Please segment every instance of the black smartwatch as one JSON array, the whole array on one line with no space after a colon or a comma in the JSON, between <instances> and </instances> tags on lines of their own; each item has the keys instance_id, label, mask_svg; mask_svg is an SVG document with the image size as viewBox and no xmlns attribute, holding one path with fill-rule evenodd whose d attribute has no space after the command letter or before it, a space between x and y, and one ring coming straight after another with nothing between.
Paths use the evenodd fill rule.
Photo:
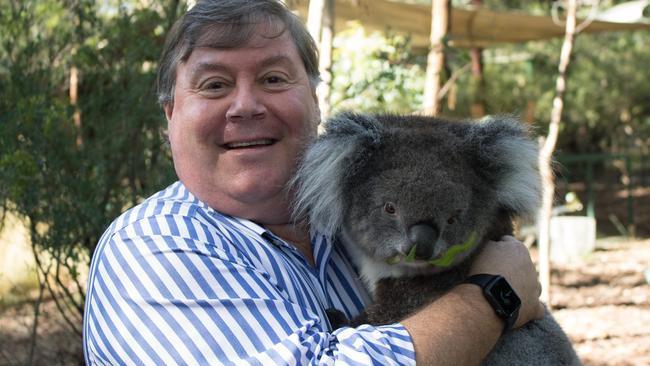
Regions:
<instances>
[{"instance_id":1,"label":"black smartwatch","mask_svg":"<svg viewBox=\"0 0 650 366\"><path fill-rule=\"evenodd\" d=\"M479 286L483 289L483 293L486 299L500 318L504 320L504 332L511 328L516 322L521 304L521 300L509 284L504 277L498 275L484 274L476 274L467 278L464 283L474 284Z\"/></svg>"}]
</instances>

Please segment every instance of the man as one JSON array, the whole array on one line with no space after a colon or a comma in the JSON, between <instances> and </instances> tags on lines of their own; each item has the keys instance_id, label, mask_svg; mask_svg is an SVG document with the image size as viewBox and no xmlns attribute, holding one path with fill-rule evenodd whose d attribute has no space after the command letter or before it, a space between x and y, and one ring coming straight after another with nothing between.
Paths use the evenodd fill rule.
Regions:
<instances>
[{"instance_id":1,"label":"man","mask_svg":"<svg viewBox=\"0 0 650 366\"><path fill-rule=\"evenodd\" d=\"M166 115L174 166L180 180L117 218L102 237L92 260L84 322L84 350L88 364L211 364L232 363L255 364L414 364L476 364L488 353L504 327L476 285L460 285L444 297L400 323L386 326L331 329L324 309L337 308L352 318L370 301L341 248L325 241L324 236L290 220L290 198L284 190L306 145L315 137L320 115L314 90L318 81L316 49L303 24L277 0L209 0L201 1L179 20L170 33L159 66L159 95ZM535 272L525 247L508 237L481 254L473 269L473 273L500 273L509 281L523 301L517 326L542 315Z\"/></svg>"}]
</instances>

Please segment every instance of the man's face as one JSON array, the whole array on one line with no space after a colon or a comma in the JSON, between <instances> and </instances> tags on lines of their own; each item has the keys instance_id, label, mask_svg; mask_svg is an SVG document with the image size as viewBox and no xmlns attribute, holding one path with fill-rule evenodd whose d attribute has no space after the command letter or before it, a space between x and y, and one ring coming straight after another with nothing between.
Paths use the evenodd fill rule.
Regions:
<instances>
[{"instance_id":1,"label":"man's face","mask_svg":"<svg viewBox=\"0 0 650 366\"><path fill-rule=\"evenodd\" d=\"M265 224L280 224L288 221L288 207L284 187L295 171L297 160L307 144L315 137L319 118L319 110L303 64L292 40L286 32L281 37L263 38L263 31L240 48L230 49L196 48L186 62L178 65L173 104L165 108L175 169L180 179L197 198L223 213L246 218Z\"/></svg>"}]
</instances>

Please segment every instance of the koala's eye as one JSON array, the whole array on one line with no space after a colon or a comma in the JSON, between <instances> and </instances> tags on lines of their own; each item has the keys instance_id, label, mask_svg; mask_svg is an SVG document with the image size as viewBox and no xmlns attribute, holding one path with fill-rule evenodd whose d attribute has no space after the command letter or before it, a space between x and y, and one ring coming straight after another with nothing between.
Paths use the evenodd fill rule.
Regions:
<instances>
[{"instance_id":1,"label":"koala's eye","mask_svg":"<svg viewBox=\"0 0 650 366\"><path fill-rule=\"evenodd\" d=\"M396 209L393 203L389 202L386 202L384 205L384 211L389 214L391 214L391 215L396 213Z\"/></svg>"}]
</instances>

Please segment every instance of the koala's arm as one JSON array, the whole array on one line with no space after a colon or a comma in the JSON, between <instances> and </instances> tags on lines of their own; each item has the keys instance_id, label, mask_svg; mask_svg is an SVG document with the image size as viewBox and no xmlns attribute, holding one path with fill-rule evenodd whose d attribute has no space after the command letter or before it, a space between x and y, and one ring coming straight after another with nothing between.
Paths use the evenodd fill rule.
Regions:
<instances>
[{"instance_id":1,"label":"koala's arm","mask_svg":"<svg viewBox=\"0 0 650 366\"><path fill-rule=\"evenodd\" d=\"M417 364L432 365L478 365L494 347L503 330L503 321L497 317L485 299L480 288L470 284L462 284L455 287L449 292L401 322L410 333L415 348ZM539 293L536 271L525 246L511 237L505 237L503 241L492 243L474 261L470 274L481 273L491 273L500 274L507 279L522 300L522 306L515 328L532 320L541 319L544 314L544 308L538 299Z\"/></svg>"}]
</instances>

